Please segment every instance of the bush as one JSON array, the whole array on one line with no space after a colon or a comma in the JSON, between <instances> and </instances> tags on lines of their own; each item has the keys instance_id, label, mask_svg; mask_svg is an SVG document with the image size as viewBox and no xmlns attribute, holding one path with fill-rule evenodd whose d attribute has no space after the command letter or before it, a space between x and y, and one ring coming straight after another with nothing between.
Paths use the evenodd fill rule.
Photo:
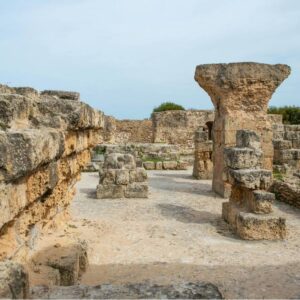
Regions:
<instances>
[{"instance_id":1,"label":"bush","mask_svg":"<svg viewBox=\"0 0 300 300\"><path fill-rule=\"evenodd\" d=\"M279 114L283 115L283 123L286 124L300 124L300 107L292 106L285 106L281 107L271 107L268 109L268 113L271 114Z\"/></svg>"},{"instance_id":2,"label":"bush","mask_svg":"<svg viewBox=\"0 0 300 300\"><path fill-rule=\"evenodd\" d=\"M176 104L172 102L165 102L158 106L159 107L154 108L152 113L159 112L174 110L185 110L185 108L183 106Z\"/></svg>"}]
</instances>

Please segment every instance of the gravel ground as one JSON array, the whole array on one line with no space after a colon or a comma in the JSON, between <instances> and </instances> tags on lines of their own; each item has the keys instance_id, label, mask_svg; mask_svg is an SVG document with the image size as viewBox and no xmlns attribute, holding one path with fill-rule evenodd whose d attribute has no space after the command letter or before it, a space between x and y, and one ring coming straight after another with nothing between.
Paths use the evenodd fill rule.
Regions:
<instances>
[{"instance_id":1,"label":"gravel ground","mask_svg":"<svg viewBox=\"0 0 300 300\"><path fill-rule=\"evenodd\" d=\"M108 283L116 284L123 283L138 283L146 281L165 284L183 281L207 281L217 285L225 298L300 298L300 211L282 203L275 203L274 212L286 217L289 230L288 237L285 241L243 241L235 237L221 217L221 205L224 200L211 192L211 181L198 181L191 178L191 170L186 171L148 171L150 190L148 199L95 200L95 189L99 179L97 173L83 173L82 178L77 185L77 193L71 207L71 219L63 230L66 236L85 239L89 246L89 258L90 266L81 281L82 284L93 285Z\"/></svg>"}]
</instances>

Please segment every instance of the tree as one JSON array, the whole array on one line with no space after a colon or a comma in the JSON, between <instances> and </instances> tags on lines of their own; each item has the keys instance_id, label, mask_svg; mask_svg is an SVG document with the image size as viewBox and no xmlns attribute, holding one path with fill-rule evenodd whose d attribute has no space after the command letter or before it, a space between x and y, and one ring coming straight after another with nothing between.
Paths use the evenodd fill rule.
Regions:
<instances>
[{"instance_id":1,"label":"tree","mask_svg":"<svg viewBox=\"0 0 300 300\"><path fill-rule=\"evenodd\" d=\"M172 102L165 102L163 103L157 107L154 108L152 114L156 112L160 112L174 110L185 110L185 108L183 106L176 104Z\"/></svg>"},{"instance_id":2,"label":"tree","mask_svg":"<svg viewBox=\"0 0 300 300\"><path fill-rule=\"evenodd\" d=\"M300 124L300 107L293 106L289 106L277 107L272 106L268 109L268 113L271 114L279 114L283 115L283 123L286 124Z\"/></svg>"}]
</instances>

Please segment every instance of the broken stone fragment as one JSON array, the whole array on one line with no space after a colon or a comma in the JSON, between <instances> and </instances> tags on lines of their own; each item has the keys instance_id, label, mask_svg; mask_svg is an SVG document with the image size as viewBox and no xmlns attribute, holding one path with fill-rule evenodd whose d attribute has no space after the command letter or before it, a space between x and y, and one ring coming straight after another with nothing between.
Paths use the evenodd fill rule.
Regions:
<instances>
[{"instance_id":1,"label":"broken stone fragment","mask_svg":"<svg viewBox=\"0 0 300 300\"><path fill-rule=\"evenodd\" d=\"M254 168L258 166L260 162L261 156L262 158L262 153L260 150L256 150L251 148L242 148L233 147L229 148L225 148L224 151L224 157L226 164L229 168L236 169L241 169Z\"/></svg>"},{"instance_id":2,"label":"broken stone fragment","mask_svg":"<svg viewBox=\"0 0 300 300\"><path fill-rule=\"evenodd\" d=\"M260 169L247 169L235 170L231 169L228 171L229 175L229 180L231 184L235 184L241 186L251 189L268 189L270 186L272 182L272 172L268 170Z\"/></svg>"},{"instance_id":3,"label":"broken stone fragment","mask_svg":"<svg viewBox=\"0 0 300 300\"><path fill-rule=\"evenodd\" d=\"M46 95L54 97L57 97L61 99L71 100L75 100L78 101L80 97L80 94L77 92L66 91L52 90L45 90L41 92L41 95Z\"/></svg>"},{"instance_id":4,"label":"broken stone fragment","mask_svg":"<svg viewBox=\"0 0 300 300\"><path fill-rule=\"evenodd\" d=\"M22 265L12 261L5 261L0 263L0 298L15 299L24 299L29 297L29 287L28 276Z\"/></svg>"}]
</instances>

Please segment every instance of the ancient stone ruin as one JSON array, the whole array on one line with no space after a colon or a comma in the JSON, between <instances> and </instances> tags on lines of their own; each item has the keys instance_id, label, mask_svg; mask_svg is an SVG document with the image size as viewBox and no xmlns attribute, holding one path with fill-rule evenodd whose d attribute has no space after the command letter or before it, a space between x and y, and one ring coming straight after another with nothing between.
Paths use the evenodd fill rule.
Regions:
<instances>
[{"instance_id":1,"label":"ancient stone ruin","mask_svg":"<svg viewBox=\"0 0 300 300\"><path fill-rule=\"evenodd\" d=\"M261 139L263 155L262 158L262 165L264 169L272 170L273 153L272 140L272 129L267 114L268 103L272 95L276 89L290 74L290 67L286 65L271 65L255 63L232 63L228 64L210 64L197 66L195 73L195 79L198 83L210 96L215 108L215 117L213 131L213 162L214 166L213 175L213 190L224 197L230 196L231 185L227 183L226 174L226 168L224 160L224 148L236 145L236 131L240 129L245 129L254 130L260 135Z\"/></svg>"},{"instance_id":2,"label":"ancient stone ruin","mask_svg":"<svg viewBox=\"0 0 300 300\"><path fill-rule=\"evenodd\" d=\"M297 211L285 203L300 208L300 125L283 125L279 116L267 115L268 102L275 90L291 73L287 65L271 65L252 63L200 65L196 68L195 79L210 96L216 111L170 111L153 114L150 120L116 120L80 101L80 94L75 92L48 90L39 92L31 88L16 88L0 85L0 209L0 298L202 298L223 298L218 284L229 298L245 296L241 291L228 295L228 285L234 290L240 275L254 280L249 271L261 264L261 253L284 255L281 285L296 285L297 261L292 256L297 253L298 229ZM270 258L263 257L268 263L256 273L263 277L276 271L280 266L273 267ZM76 184L83 170L100 172L83 174L83 180L77 183L79 197L74 197ZM249 243L250 240L278 240L287 239L282 243L272 243L272 247L266 242ZM192 280L201 273L202 278L214 278L210 282ZM212 179L212 190L229 200L221 205L222 199L212 191L208 179ZM253 261L249 261L249 269L243 261L249 253ZM226 255L223 247L228 247L228 253L235 253L235 257ZM134 201L129 198L150 198L146 201ZM94 277L103 281L90 284ZM123 199L120 201L105 201L101 199ZM294 278L292 284L284 276Z\"/></svg>"},{"instance_id":3,"label":"ancient stone ruin","mask_svg":"<svg viewBox=\"0 0 300 300\"><path fill-rule=\"evenodd\" d=\"M213 145L212 141L209 136L210 134L209 130L203 129L205 128L201 128L195 132L195 148L193 172L193 176L197 179L212 179L213 172L213 168L212 155Z\"/></svg>"},{"instance_id":4,"label":"ancient stone ruin","mask_svg":"<svg viewBox=\"0 0 300 300\"><path fill-rule=\"evenodd\" d=\"M81 170L90 159L90 149L101 141L99 131L103 126L103 113L92 109L89 105L79 102L79 93L59 91L45 91L40 93L31 88L12 88L0 85L0 122L1 126L0 137L1 156L0 161L0 188L1 198L0 205L1 209L0 224L0 259L11 258L22 260L26 255L34 238L44 230L53 219L63 215L75 193L74 185L79 178Z\"/></svg>"},{"instance_id":5,"label":"ancient stone ruin","mask_svg":"<svg viewBox=\"0 0 300 300\"><path fill-rule=\"evenodd\" d=\"M236 134L236 147L229 147L224 149L224 156L228 174L229 182L232 186L229 202L223 202L222 214L224 219L229 223L231 227L242 239L253 240L267 239L272 240L285 238L286 234L286 230L285 219L272 216L272 203L275 199L275 194L267 192L272 182L272 171L261 168L262 164L262 154L260 138L254 131L238 130Z\"/></svg>"},{"instance_id":6,"label":"ancient stone ruin","mask_svg":"<svg viewBox=\"0 0 300 300\"><path fill-rule=\"evenodd\" d=\"M113 198L111 199L120 198L148 198L148 193L147 174L144 168L137 168L134 156L130 154L112 153L105 156L105 161L103 167L99 172L100 178L99 184L97 187L97 198L102 199Z\"/></svg>"},{"instance_id":7,"label":"ancient stone ruin","mask_svg":"<svg viewBox=\"0 0 300 300\"><path fill-rule=\"evenodd\" d=\"M296 207L300 208L300 125L292 125L274 124L273 129L274 162L273 166L275 179L272 185L271 189L276 195L278 200L285 202Z\"/></svg>"}]
</instances>

